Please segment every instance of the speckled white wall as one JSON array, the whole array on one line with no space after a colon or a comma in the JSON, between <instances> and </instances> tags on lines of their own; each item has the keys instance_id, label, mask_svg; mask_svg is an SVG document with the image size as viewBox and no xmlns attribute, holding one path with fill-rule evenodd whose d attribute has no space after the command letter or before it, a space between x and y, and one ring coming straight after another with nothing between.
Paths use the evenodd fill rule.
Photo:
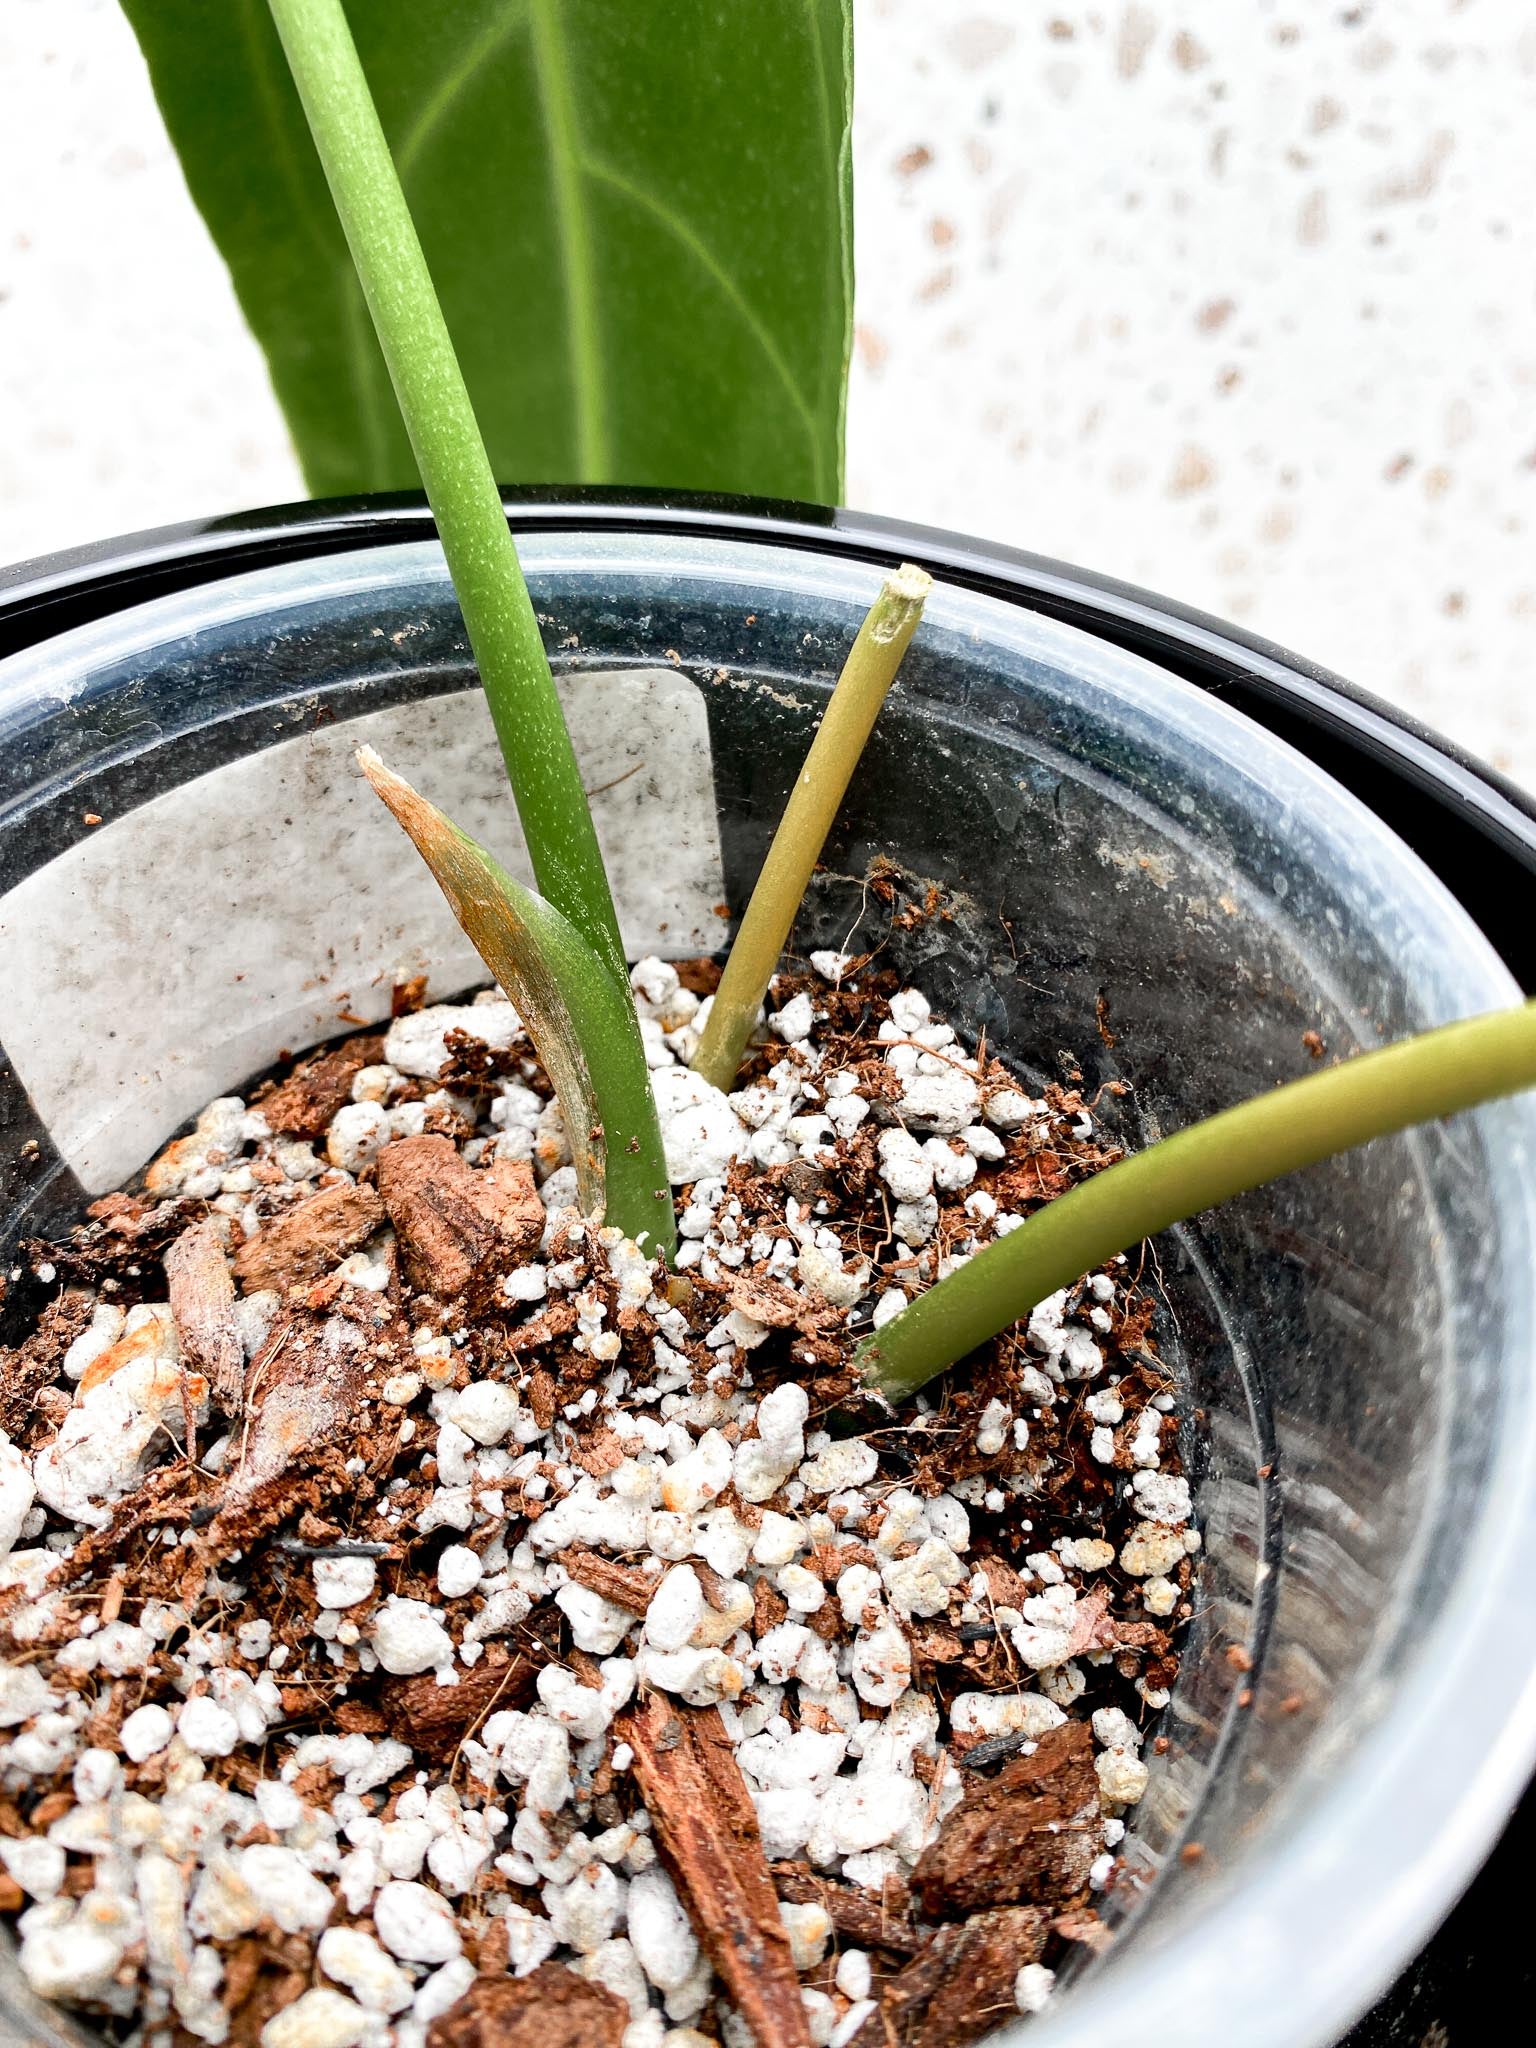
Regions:
<instances>
[{"instance_id":1,"label":"speckled white wall","mask_svg":"<svg viewBox=\"0 0 1536 2048\"><path fill-rule=\"evenodd\" d=\"M1536 215L1536 14L1519 1L1158 0L1160 4L936 6L932 0L865 0L858 10L858 349L851 403L850 494L853 502L980 532L1144 583L1264 632L1415 711L1528 784L1536 784L1536 536Z\"/></svg>"},{"instance_id":2,"label":"speckled white wall","mask_svg":"<svg viewBox=\"0 0 1536 2048\"><path fill-rule=\"evenodd\" d=\"M246 331L224 268L186 192L131 31L115 0L0 0L0 411L0 561L8 562L84 541L178 520L303 497L303 484L258 350Z\"/></svg>"},{"instance_id":3,"label":"speckled white wall","mask_svg":"<svg viewBox=\"0 0 1536 2048\"><path fill-rule=\"evenodd\" d=\"M1065 1L857 0L859 330L850 409L849 499L859 506L968 530L1106 570L1242 621L1403 704L1536 787L1536 722L1528 679L1536 654L1536 213L1536 17L1522 0L1110 0L1091 8ZM9 111L0 135L0 560L135 526L300 496L302 488L264 374L166 144L133 43L112 0L6 0L0 11L0 70Z\"/></svg>"}]
</instances>

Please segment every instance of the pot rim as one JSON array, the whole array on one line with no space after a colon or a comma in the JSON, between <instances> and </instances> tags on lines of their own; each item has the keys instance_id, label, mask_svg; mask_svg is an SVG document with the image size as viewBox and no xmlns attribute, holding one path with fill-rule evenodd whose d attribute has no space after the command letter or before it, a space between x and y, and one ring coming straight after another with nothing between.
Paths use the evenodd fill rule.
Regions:
<instances>
[{"instance_id":1,"label":"pot rim","mask_svg":"<svg viewBox=\"0 0 1536 2048\"><path fill-rule=\"evenodd\" d=\"M1136 1945L1132 1968L1099 1972L1028 2036L1040 2048L1086 2048L1126 2021L1202 2048L1230 2040L1231 2013L1242 2010L1250 2048L1307 2048L1335 2037L1406 1961L1451 1904L1497 1835L1536 1755L1536 1681L1511 1622L1511 1545L1483 1517L1459 1571L1470 1597L1457 1616L1459 1637L1477 1653L1431 1665L1416 1659L1412 1693L1399 1693L1314 1813L1277 1836L1275 1853L1192 1919ZM1535 940L1518 930L1519 887L1490 887L1491 856L1526 885L1536 873L1536 808L1528 797L1409 719L1270 644L1143 592L1045 560L883 520L729 500L601 494L506 496L517 532L631 532L767 542L878 564L913 557L948 580L1056 618L1136 652L1256 718L1368 802L1444 879L1466 908L1471 887L1483 929L1527 987L1536 976ZM155 597L303 557L430 539L434 529L417 495L323 506L299 506L104 542L0 574L0 653L15 650ZM1506 1441L1489 1490L1507 1493L1513 1472L1536 1469L1536 1413ZM1435 1747L1454 1726L1457 1756L1477 1760L1469 1776L1430 1769ZM1411 835L1368 792L1372 784L1395 790L1419 829ZM1445 847L1458 831L1466 844L1465 867ZM1501 905L1511 905L1510 931L1495 929ZM1343 1911L1353 1920L1349 1942L1337 1938ZM1297 1956L1311 1954L1316 1967L1299 1976ZM993 2039L1023 2038L1009 2026Z\"/></svg>"},{"instance_id":2,"label":"pot rim","mask_svg":"<svg viewBox=\"0 0 1536 2048\"><path fill-rule=\"evenodd\" d=\"M1527 991L1536 990L1536 925L1522 910L1522 893L1536 883L1536 797L1416 719L1303 657L1211 615L1133 585L1038 554L879 515L740 496L584 487L504 487L501 494L515 533L591 530L761 541L889 566L912 558L941 578L1064 621L1137 654L1230 704L1291 744L1368 805L1451 888ZM0 569L0 658L125 606L286 560L435 537L424 494L411 492L287 504L109 538Z\"/></svg>"}]
</instances>

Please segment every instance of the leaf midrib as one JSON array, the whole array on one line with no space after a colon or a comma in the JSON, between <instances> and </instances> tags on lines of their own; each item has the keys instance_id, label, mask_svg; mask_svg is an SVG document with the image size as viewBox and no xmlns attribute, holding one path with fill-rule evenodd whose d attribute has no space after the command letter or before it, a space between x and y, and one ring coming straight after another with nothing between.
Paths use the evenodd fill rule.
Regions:
<instances>
[{"instance_id":1,"label":"leaf midrib","mask_svg":"<svg viewBox=\"0 0 1536 2048\"><path fill-rule=\"evenodd\" d=\"M530 0L533 67L549 148L555 226L565 292L572 382L575 402L578 481L585 483L615 482L597 319L596 281L588 215L582 181L575 104L557 0Z\"/></svg>"}]
</instances>

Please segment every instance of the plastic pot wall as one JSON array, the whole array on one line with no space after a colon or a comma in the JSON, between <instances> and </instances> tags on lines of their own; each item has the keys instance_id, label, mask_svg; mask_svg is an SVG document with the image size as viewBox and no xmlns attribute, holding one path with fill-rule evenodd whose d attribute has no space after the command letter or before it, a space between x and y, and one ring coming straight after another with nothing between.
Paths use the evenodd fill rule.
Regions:
<instances>
[{"instance_id":1,"label":"plastic pot wall","mask_svg":"<svg viewBox=\"0 0 1536 2048\"><path fill-rule=\"evenodd\" d=\"M1207 1556L1203 1598L1137 1830L1121 1938L1028 2033L1035 2048L1154 2038L1227 2048L1238 2012L1246 2048L1302 2048L1334 2038L1390 1979L1470 1877L1529 1770L1536 1722L1522 1648L1536 1615L1524 1560L1536 1530L1536 1413L1532 1385L1536 1115L1524 1101L1390 1142L1288 1181L1158 1243L1161 1339L1204 1421L1192 1443ZM477 968L433 888L350 764L365 739L517 867L520 846L438 550L420 542L309 557L173 593L62 633L0 664L0 1025L6 1240L55 1227L144 1162L188 1115L290 1052L387 1011L393 980L425 969L440 995L474 983ZM1031 1077L1129 1082L1117 1114L1137 1142L1309 1068L1313 1031L1332 1055L1514 999L1515 985L1483 935L1405 844L1326 775L1246 718L1121 648L992 596L940 589L827 852L801 943L873 947ZM574 529L523 542L634 951L712 951L744 897L839 660L878 582L878 570L788 544ZM904 930L867 877L877 856L894 861L899 901L941 884L948 915ZM73 2037L8 1974L0 1986L15 2041Z\"/></svg>"}]
</instances>

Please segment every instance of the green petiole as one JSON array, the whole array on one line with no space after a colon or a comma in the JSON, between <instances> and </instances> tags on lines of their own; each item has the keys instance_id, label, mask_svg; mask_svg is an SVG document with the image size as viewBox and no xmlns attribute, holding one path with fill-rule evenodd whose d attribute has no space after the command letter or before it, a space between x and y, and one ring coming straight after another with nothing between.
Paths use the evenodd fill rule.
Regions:
<instances>
[{"instance_id":1,"label":"green petiole","mask_svg":"<svg viewBox=\"0 0 1536 2048\"><path fill-rule=\"evenodd\" d=\"M1356 1057L1234 1106L1116 1163L1047 1205L923 1294L860 1345L855 1357L868 1384L894 1401L908 1397L968 1352L1016 1322L1046 1297L1167 1227L1277 1178L1382 1136L1536 1085L1536 1001L1522 1007L1461 1021Z\"/></svg>"},{"instance_id":2,"label":"green petiole","mask_svg":"<svg viewBox=\"0 0 1536 2048\"><path fill-rule=\"evenodd\" d=\"M535 616L482 436L340 0L268 0L369 307L440 536L502 750L539 890L575 926L622 987L628 986L624 950L595 830Z\"/></svg>"},{"instance_id":3,"label":"green petiole","mask_svg":"<svg viewBox=\"0 0 1536 2048\"><path fill-rule=\"evenodd\" d=\"M932 582L926 572L908 563L887 577L850 650L776 832L735 939L692 1064L695 1071L722 1090L730 1089L827 835L919 620Z\"/></svg>"}]
</instances>

